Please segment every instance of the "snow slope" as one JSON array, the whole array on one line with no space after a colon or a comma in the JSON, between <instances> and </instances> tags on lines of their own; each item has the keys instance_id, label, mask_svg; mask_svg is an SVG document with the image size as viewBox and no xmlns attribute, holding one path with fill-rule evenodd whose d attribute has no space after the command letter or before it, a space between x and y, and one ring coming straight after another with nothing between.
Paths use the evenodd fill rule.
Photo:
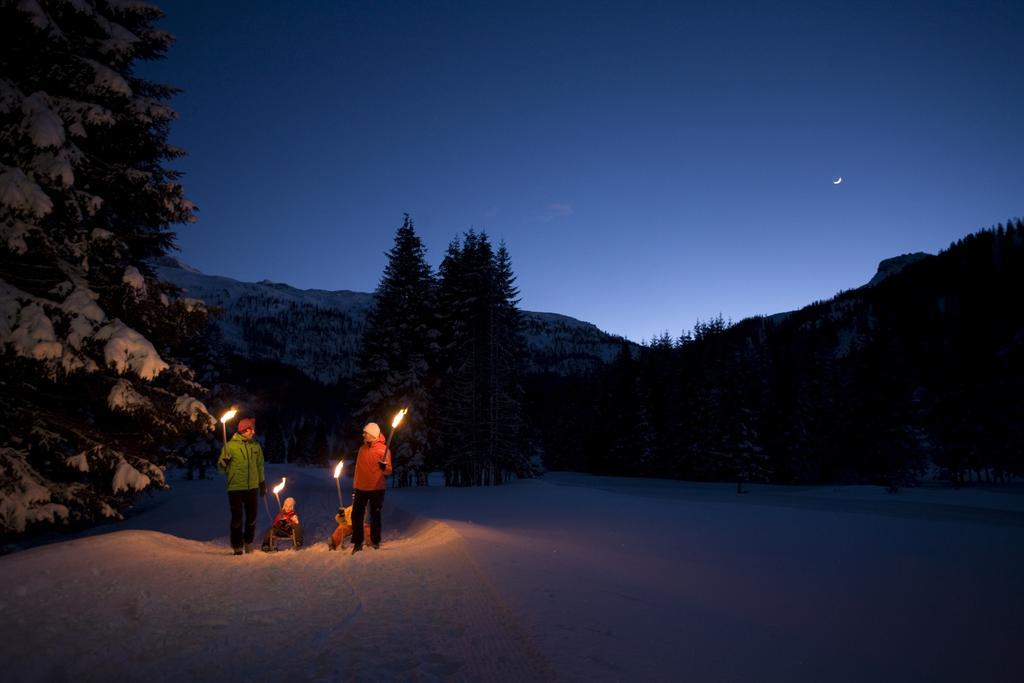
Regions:
<instances>
[{"instance_id":1,"label":"snow slope","mask_svg":"<svg viewBox=\"0 0 1024 683\"><path fill-rule=\"evenodd\" d=\"M286 474L311 546L298 552L230 556L223 481L173 481L174 490L147 498L130 519L89 536L0 556L0 576L9 635L0 645L10 680L182 680L468 680L906 681L1019 680L1024 598L1024 495L978 491L912 490L892 496L870 487L819 488L759 487L740 497L727 485L605 478L557 473L496 488L391 490L387 493L384 545L353 556L325 549L337 498L329 471L271 465L271 482Z\"/></svg>"},{"instance_id":2,"label":"snow slope","mask_svg":"<svg viewBox=\"0 0 1024 683\"><path fill-rule=\"evenodd\" d=\"M373 294L349 291L300 290L285 284L266 281L247 283L225 277L206 275L172 257L163 257L152 262L159 277L181 288L186 297L197 299L222 311L214 320L229 350L246 358L277 361L296 368L317 380L330 383L352 376L366 318L373 304ZM523 311L524 335L531 369L559 373L577 373L589 371L613 359L621 348L622 340L600 330L592 324L559 314Z\"/></svg>"},{"instance_id":3,"label":"snow slope","mask_svg":"<svg viewBox=\"0 0 1024 683\"><path fill-rule=\"evenodd\" d=\"M330 383L352 376L365 321L373 303L373 294L349 291L299 290L288 285L265 280L257 283L245 283L226 277L206 275L172 257L163 257L152 262L159 277L181 288L185 296L201 301L217 310L214 320L227 348L246 358L277 361L299 369L318 381Z\"/></svg>"}]
</instances>

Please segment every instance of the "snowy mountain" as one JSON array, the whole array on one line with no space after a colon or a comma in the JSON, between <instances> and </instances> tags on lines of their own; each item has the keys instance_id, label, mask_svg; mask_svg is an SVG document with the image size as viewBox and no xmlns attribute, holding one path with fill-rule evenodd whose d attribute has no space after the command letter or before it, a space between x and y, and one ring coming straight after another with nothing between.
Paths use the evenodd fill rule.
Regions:
<instances>
[{"instance_id":1,"label":"snowy mountain","mask_svg":"<svg viewBox=\"0 0 1024 683\"><path fill-rule=\"evenodd\" d=\"M267 280L255 283L246 283L225 277L206 275L174 258L166 257L153 263L159 277L181 288L185 296L202 301L211 309L217 331L228 351L253 360L272 360L300 369L312 378L325 383L331 383L352 375L365 318L373 303L373 294L347 291L302 290Z\"/></svg>"},{"instance_id":2,"label":"snowy mountain","mask_svg":"<svg viewBox=\"0 0 1024 683\"><path fill-rule=\"evenodd\" d=\"M303 290L267 280L251 283L205 274L173 257L165 257L152 263L159 277L181 288L186 297L202 301L215 312L216 329L228 351L252 360L272 360L298 369L319 382L332 383L352 376L366 317L373 304L374 294L350 291ZM623 341L600 330L592 324L559 314L524 311L524 330L527 342L530 370L568 374L588 371L613 360Z\"/></svg>"},{"instance_id":3,"label":"snowy mountain","mask_svg":"<svg viewBox=\"0 0 1024 683\"><path fill-rule=\"evenodd\" d=\"M205 274L174 257L165 257L152 263L159 277L181 288L186 297L202 301L215 312L216 329L228 351L252 360L275 361L298 369L315 380L328 384L352 377L366 317L373 304L373 294L346 290L304 290L266 280L249 284L227 277ZM523 311L530 370L565 375L585 373L612 361L624 340L602 331L593 324L555 313ZM913 263L933 256L923 253L914 253L883 260L867 286L874 286ZM792 313L788 312L768 317L777 324Z\"/></svg>"},{"instance_id":4,"label":"snowy mountain","mask_svg":"<svg viewBox=\"0 0 1024 683\"><path fill-rule=\"evenodd\" d=\"M613 360L624 342L622 338L605 333L594 325L561 314L524 311L524 329L531 370L552 372L563 375L584 373Z\"/></svg>"},{"instance_id":5,"label":"snowy mountain","mask_svg":"<svg viewBox=\"0 0 1024 683\"><path fill-rule=\"evenodd\" d=\"M906 267L923 260L934 258L934 255L924 252L915 252L881 260L875 274L866 284L854 289L854 291L864 288L876 286L885 280L903 271ZM765 320L776 325L781 323L798 311L786 311L764 316Z\"/></svg>"},{"instance_id":6,"label":"snowy mountain","mask_svg":"<svg viewBox=\"0 0 1024 683\"><path fill-rule=\"evenodd\" d=\"M886 259L880 262L876 273L867 284L867 286L875 286L884 280L900 272L908 266L919 261L933 257L933 255L923 252L914 252Z\"/></svg>"},{"instance_id":7,"label":"snowy mountain","mask_svg":"<svg viewBox=\"0 0 1024 683\"><path fill-rule=\"evenodd\" d=\"M870 335L865 332L878 327L877 308L880 300L884 307L888 298L886 294L879 294L878 289L883 282L892 285L897 279L900 283L921 281L920 270L915 271L910 266L928 262L935 262L936 256L925 252L914 252L881 260L874 276L864 285L838 294L829 300L810 304L798 310L744 320L738 325L746 325L763 321L774 327L788 323L806 331L826 329L834 336L830 356L835 359L846 358L855 348L864 344Z\"/></svg>"}]
</instances>

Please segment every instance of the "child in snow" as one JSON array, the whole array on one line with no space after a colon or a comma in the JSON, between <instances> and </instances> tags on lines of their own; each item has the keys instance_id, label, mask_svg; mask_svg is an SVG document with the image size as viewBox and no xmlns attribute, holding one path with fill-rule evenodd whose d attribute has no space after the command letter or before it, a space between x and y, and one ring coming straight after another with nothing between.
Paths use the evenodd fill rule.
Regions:
<instances>
[{"instance_id":1,"label":"child in snow","mask_svg":"<svg viewBox=\"0 0 1024 683\"><path fill-rule=\"evenodd\" d=\"M332 534L328 541L328 546L330 550L335 550L340 547L343 547L344 539L351 537L353 528L352 523L352 505L338 509L335 519L338 525L336 529ZM364 523L364 533L369 534L369 525Z\"/></svg>"},{"instance_id":2,"label":"child in snow","mask_svg":"<svg viewBox=\"0 0 1024 683\"><path fill-rule=\"evenodd\" d=\"M277 538L292 538L296 549L300 548L303 543L303 531L297 514L295 510L295 498L287 497L282 508L275 517L271 528L264 536L262 550L266 552L270 551L272 547L272 537Z\"/></svg>"}]
</instances>

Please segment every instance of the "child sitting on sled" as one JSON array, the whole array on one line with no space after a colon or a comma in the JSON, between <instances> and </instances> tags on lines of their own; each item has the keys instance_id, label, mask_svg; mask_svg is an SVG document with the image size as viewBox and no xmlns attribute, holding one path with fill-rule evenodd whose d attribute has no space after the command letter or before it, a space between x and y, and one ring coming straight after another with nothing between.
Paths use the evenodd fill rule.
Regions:
<instances>
[{"instance_id":1,"label":"child sitting on sled","mask_svg":"<svg viewBox=\"0 0 1024 683\"><path fill-rule=\"evenodd\" d=\"M351 537L353 528L351 519L352 511L352 505L338 509L335 518L338 526L329 539L328 544L329 550L335 550L342 546L343 549L345 539ZM365 538L369 538L369 525L364 523Z\"/></svg>"},{"instance_id":2,"label":"child sitting on sled","mask_svg":"<svg viewBox=\"0 0 1024 683\"><path fill-rule=\"evenodd\" d=\"M282 508L275 517L270 530L265 534L262 546L262 551L269 552L274 546L273 540L280 538L291 538L296 549L300 548L303 543L303 531L297 514L295 510L295 498L287 497Z\"/></svg>"}]
</instances>

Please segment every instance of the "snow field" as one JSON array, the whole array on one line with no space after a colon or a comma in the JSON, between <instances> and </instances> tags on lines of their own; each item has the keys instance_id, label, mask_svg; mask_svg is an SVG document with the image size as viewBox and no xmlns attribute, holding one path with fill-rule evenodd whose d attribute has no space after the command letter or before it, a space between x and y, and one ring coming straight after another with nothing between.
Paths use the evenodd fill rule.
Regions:
<instances>
[{"instance_id":1,"label":"snow field","mask_svg":"<svg viewBox=\"0 0 1024 683\"><path fill-rule=\"evenodd\" d=\"M308 544L303 550L232 557L227 542L228 513L223 479L173 482L174 490L141 499L136 513L91 535L0 556L1 604L11 636L0 640L0 652L15 680L212 680L413 681L1020 681L1019 643L1024 640L1024 495L1017 491L914 489L893 496L873 487L753 487L740 497L733 486L550 473L544 478L485 489L390 489L386 495L383 546L354 555L325 548L339 500L328 470L271 465L267 477L272 485L287 475L286 495L295 496ZM261 503L259 534L268 522Z\"/></svg>"},{"instance_id":2,"label":"snow field","mask_svg":"<svg viewBox=\"0 0 1024 683\"><path fill-rule=\"evenodd\" d=\"M752 486L749 494L736 496L735 486L550 473L542 480L517 482L494 489L404 489L393 497L401 506L449 524L459 535L563 681L1018 681L1022 663L1016 652L1024 635L1024 496L980 491L914 490L893 496L876 487L798 487Z\"/></svg>"},{"instance_id":3,"label":"snow field","mask_svg":"<svg viewBox=\"0 0 1024 683\"><path fill-rule=\"evenodd\" d=\"M6 658L21 680L265 680L286 675L290 680L454 680L551 680L553 675L468 554L460 537L444 524L421 520L394 511L386 520L392 526L380 550L329 552L323 540L334 526L306 513L308 546L299 552L256 553L240 557L232 556L225 539L192 541L156 531L122 530L39 547L2 558L0 571L11 590L0 603L16 634L17 652ZM175 489L191 494L175 502L157 501L153 509L127 522L166 518L169 506L177 519L186 507L205 508L225 528L228 514L222 482L178 482ZM336 509L336 496L301 494L304 473L299 469L290 476L302 518L303 506ZM205 524L194 529L202 537Z\"/></svg>"}]
</instances>

